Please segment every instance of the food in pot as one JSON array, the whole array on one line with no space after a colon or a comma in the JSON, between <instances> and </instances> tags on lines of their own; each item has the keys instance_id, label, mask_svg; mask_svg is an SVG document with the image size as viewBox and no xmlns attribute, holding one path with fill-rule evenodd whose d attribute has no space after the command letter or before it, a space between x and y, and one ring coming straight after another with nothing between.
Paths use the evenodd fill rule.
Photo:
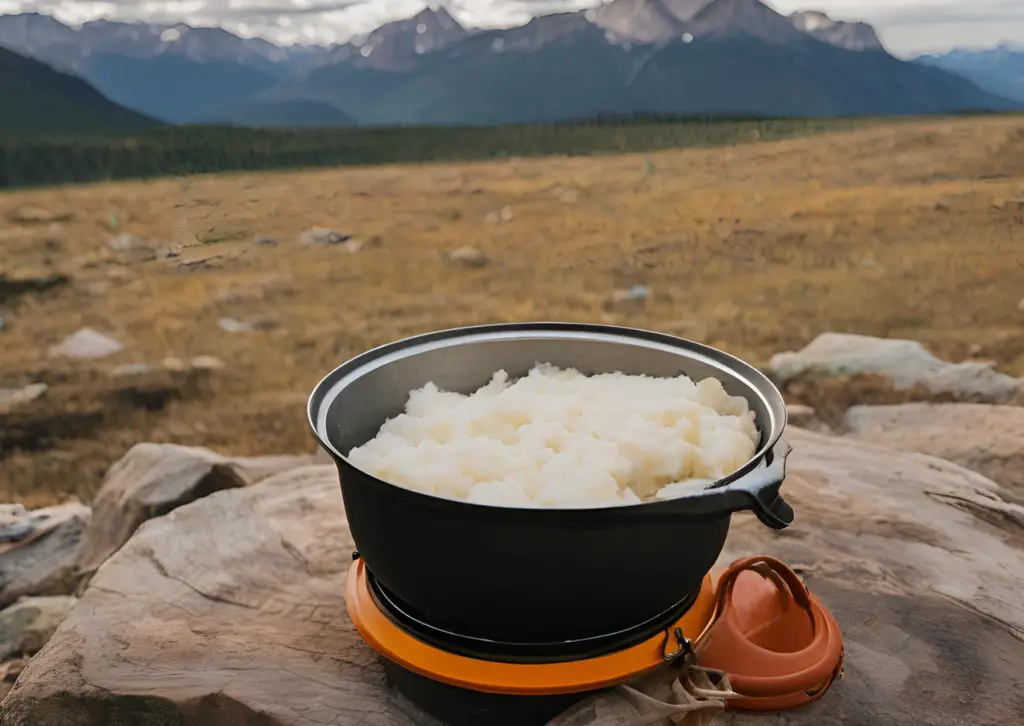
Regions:
<instances>
[{"instance_id":1,"label":"food in pot","mask_svg":"<svg viewBox=\"0 0 1024 726\"><path fill-rule=\"evenodd\" d=\"M351 464L384 481L428 494L497 506L575 508L615 506L680 496L705 487L738 469L753 457L760 436L745 398L728 395L719 380L710 377L696 383L688 377L662 378L616 373L590 376L542 363L514 382L504 371L496 372L490 382L470 395L444 391L431 383L410 393L405 412L386 422L372 440L348 452Z\"/></svg>"}]
</instances>

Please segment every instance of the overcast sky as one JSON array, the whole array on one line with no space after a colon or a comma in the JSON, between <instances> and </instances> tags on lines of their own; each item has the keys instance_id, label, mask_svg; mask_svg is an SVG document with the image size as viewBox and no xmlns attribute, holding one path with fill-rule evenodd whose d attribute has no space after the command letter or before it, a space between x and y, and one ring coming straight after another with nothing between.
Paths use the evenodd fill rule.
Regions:
<instances>
[{"instance_id":1,"label":"overcast sky","mask_svg":"<svg viewBox=\"0 0 1024 726\"><path fill-rule=\"evenodd\" d=\"M100 17L125 20L140 19L155 22L187 22L194 25L220 25L246 36L259 35L281 42L307 41L326 42L343 41L353 34L365 32L387 20L410 16L426 4L422 0L0 0L0 13L36 10L53 14L66 22L77 23ZM866 20L875 25L889 49L900 55L943 50L956 46L987 47L1006 40L1024 44L1024 0L769 0L769 4L784 13L811 8L826 11L837 19ZM465 24L483 26L508 26L522 23L534 15L599 5L600 0L441 0Z\"/></svg>"}]
</instances>

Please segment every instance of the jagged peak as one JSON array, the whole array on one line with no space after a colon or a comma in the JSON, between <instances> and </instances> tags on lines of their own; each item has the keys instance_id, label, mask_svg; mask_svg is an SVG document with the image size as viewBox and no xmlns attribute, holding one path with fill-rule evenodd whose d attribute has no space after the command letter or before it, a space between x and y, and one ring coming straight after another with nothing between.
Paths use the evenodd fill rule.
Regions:
<instances>
[{"instance_id":1,"label":"jagged peak","mask_svg":"<svg viewBox=\"0 0 1024 726\"><path fill-rule=\"evenodd\" d=\"M694 16L690 26L696 37L707 36L722 36L743 35L755 37L771 43L783 43L797 40L806 34L797 29L790 20L759 0L713 0Z\"/></svg>"},{"instance_id":2,"label":"jagged peak","mask_svg":"<svg viewBox=\"0 0 1024 726\"><path fill-rule=\"evenodd\" d=\"M784 18L783 16L760 0L712 0L694 17L720 17L743 14L749 17Z\"/></svg>"},{"instance_id":3,"label":"jagged peak","mask_svg":"<svg viewBox=\"0 0 1024 726\"><path fill-rule=\"evenodd\" d=\"M666 5L662 0L613 0L588 12L587 16L592 22L620 39L643 42L655 42L669 39L680 34L684 26L682 22Z\"/></svg>"},{"instance_id":4,"label":"jagged peak","mask_svg":"<svg viewBox=\"0 0 1024 726\"><path fill-rule=\"evenodd\" d=\"M62 22L53 16L35 11L27 11L19 13L6 13L0 14L0 18L12 20L18 20L30 22L44 22L52 24L56 24L65 25Z\"/></svg>"},{"instance_id":5,"label":"jagged peak","mask_svg":"<svg viewBox=\"0 0 1024 726\"><path fill-rule=\"evenodd\" d=\"M453 14L448 9L446 5L428 5L409 19L421 22L430 20L434 20L442 27L446 29L466 29Z\"/></svg>"},{"instance_id":6,"label":"jagged peak","mask_svg":"<svg viewBox=\"0 0 1024 726\"><path fill-rule=\"evenodd\" d=\"M789 17L800 30L809 31L825 28L830 28L835 26L837 22L824 12L815 10L805 10L792 13Z\"/></svg>"},{"instance_id":7,"label":"jagged peak","mask_svg":"<svg viewBox=\"0 0 1024 726\"><path fill-rule=\"evenodd\" d=\"M859 51L872 50L885 50L874 28L866 22L835 20L822 11L809 10L793 13L788 17L796 28L824 42L851 50Z\"/></svg>"},{"instance_id":8,"label":"jagged peak","mask_svg":"<svg viewBox=\"0 0 1024 726\"><path fill-rule=\"evenodd\" d=\"M661 0L668 11L681 21L688 22L709 4L713 0Z\"/></svg>"}]
</instances>

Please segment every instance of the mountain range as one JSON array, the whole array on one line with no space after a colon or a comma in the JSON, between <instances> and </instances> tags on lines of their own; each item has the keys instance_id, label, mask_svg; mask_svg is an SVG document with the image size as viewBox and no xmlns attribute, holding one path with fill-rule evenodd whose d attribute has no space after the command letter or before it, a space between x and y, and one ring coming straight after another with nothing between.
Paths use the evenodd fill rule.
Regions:
<instances>
[{"instance_id":1,"label":"mountain range","mask_svg":"<svg viewBox=\"0 0 1024 726\"><path fill-rule=\"evenodd\" d=\"M1005 97L1024 103L1024 46L1003 43L991 49L980 50L956 49L944 54L922 56L916 59L918 63L936 67L963 76L982 88Z\"/></svg>"},{"instance_id":2,"label":"mountain range","mask_svg":"<svg viewBox=\"0 0 1024 726\"><path fill-rule=\"evenodd\" d=\"M332 126L350 124L478 124L551 121L605 114L656 113L707 115L818 116L921 114L1018 108L1002 91L944 70L940 62L902 62L888 53L870 24L835 20L812 10L783 16L758 0L614 0L589 10L536 17L521 27L499 30L466 28L444 8L424 10L412 17L387 23L368 34L332 47L306 46L279 47L261 39L244 39L218 28L94 21L75 29L41 13L0 16L0 46L86 80L111 102L170 123L222 123L263 126Z\"/></svg>"},{"instance_id":3,"label":"mountain range","mask_svg":"<svg viewBox=\"0 0 1024 726\"><path fill-rule=\"evenodd\" d=\"M156 120L113 103L82 79L56 70L42 63L0 48L0 134L30 132L42 135L99 134L131 133L148 130L161 125Z\"/></svg>"},{"instance_id":4,"label":"mountain range","mask_svg":"<svg viewBox=\"0 0 1024 726\"><path fill-rule=\"evenodd\" d=\"M281 48L261 39L243 39L219 28L195 28L185 25L154 25L96 20L75 29L45 14L0 15L0 46L47 64L58 70L81 76L114 102L170 122L183 122L213 104L246 97L274 85L303 60L324 50L316 47Z\"/></svg>"}]
</instances>

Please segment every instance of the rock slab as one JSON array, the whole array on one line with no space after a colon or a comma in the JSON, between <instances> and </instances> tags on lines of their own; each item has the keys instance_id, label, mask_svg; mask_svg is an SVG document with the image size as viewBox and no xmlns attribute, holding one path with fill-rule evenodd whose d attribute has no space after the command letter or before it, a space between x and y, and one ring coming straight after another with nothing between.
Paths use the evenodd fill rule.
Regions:
<instances>
[{"instance_id":1,"label":"rock slab","mask_svg":"<svg viewBox=\"0 0 1024 726\"><path fill-rule=\"evenodd\" d=\"M824 434L829 434L833 433L830 427L820 419L816 410L809 406L796 404L791 404L786 406L787 412L787 424L793 426Z\"/></svg>"},{"instance_id":2,"label":"rock slab","mask_svg":"<svg viewBox=\"0 0 1024 726\"><path fill-rule=\"evenodd\" d=\"M0 660L6 660L16 655L33 655L44 646L76 602L76 598L68 596L49 596L47 597L26 598L0 612Z\"/></svg>"},{"instance_id":3,"label":"rock slab","mask_svg":"<svg viewBox=\"0 0 1024 726\"><path fill-rule=\"evenodd\" d=\"M311 462L314 458L279 456L230 459L207 449L166 444L141 443L135 446L109 470L93 504L93 515L87 531L77 567L79 577L86 580L147 520L167 513L178 507L221 490L247 486L276 473Z\"/></svg>"},{"instance_id":4,"label":"rock slab","mask_svg":"<svg viewBox=\"0 0 1024 726\"><path fill-rule=\"evenodd\" d=\"M861 440L870 441L892 448L928 454L953 462L998 482L1015 501L1024 505L1024 407L975 404L942 404L913 403L893 406L856 406L846 412L844 423L845 434Z\"/></svg>"},{"instance_id":5,"label":"rock slab","mask_svg":"<svg viewBox=\"0 0 1024 726\"><path fill-rule=\"evenodd\" d=\"M40 398L49 389L46 383L33 383L14 389L0 389L0 414L7 414L19 407L24 406Z\"/></svg>"},{"instance_id":6,"label":"rock slab","mask_svg":"<svg viewBox=\"0 0 1024 726\"><path fill-rule=\"evenodd\" d=\"M83 359L103 358L119 352L124 349L124 345L112 337L91 328L83 328L66 338L59 344L50 349L50 356Z\"/></svg>"},{"instance_id":7,"label":"rock slab","mask_svg":"<svg viewBox=\"0 0 1024 726\"><path fill-rule=\"evenodd\" d=\"M1024 390L1021 381L997 371L992 363L972 361L951 364L936 357L915 340L889 339L829 332L821 334L800 351L779 353L771 358L768 365L768 373L783 389L805 380L851 379L882 380L908 400L947 400L999 404L1020 403Z\"/></svg>"},{"instance_id":8,"label":"rock slab","mask_svg":"<svg viewBox=\"0 0 1024 726\"><path fill-rule=\"evenodd\" d=\"M18 505L6 505L0 508L0 607L6 607L22 597L41 595L66 595L73 592L76 582L76 565L91 516L91 508L76 502L70 502L63 505L28 511Z\"/></svg>"},{"instance_id":9,"label":"rock slab","mask_svg":"<svg viewBox=\"0 0 1024 726\"><path fill-rule=\"evenodd\" d=\"M154 726L438 726L388 687L378 660L353 629L344 605L344 585L353 545L333 467L313 466L281 473L255 486L221 491L148 522L97 572L87 591L43 651L33 659L0 707L0 726L84 726L121 723ZM799 517L784 533L772 533L748 516L736 516L724 561L759 552L780 556L800 571L837 617L846 637L846 676L818 704L780 716L722 715L721 722L741 725L832 726L838 724L942 726L1024 724L1024 586L1019 575L1024 544L1023 509L1005 500L1000 485L950 463L922 455L899 453L865 443L792 430L787 435L795 446L785 490ZM590 726L618 726L621 722L590 721Z\"/></svg>"}]
</instances>

